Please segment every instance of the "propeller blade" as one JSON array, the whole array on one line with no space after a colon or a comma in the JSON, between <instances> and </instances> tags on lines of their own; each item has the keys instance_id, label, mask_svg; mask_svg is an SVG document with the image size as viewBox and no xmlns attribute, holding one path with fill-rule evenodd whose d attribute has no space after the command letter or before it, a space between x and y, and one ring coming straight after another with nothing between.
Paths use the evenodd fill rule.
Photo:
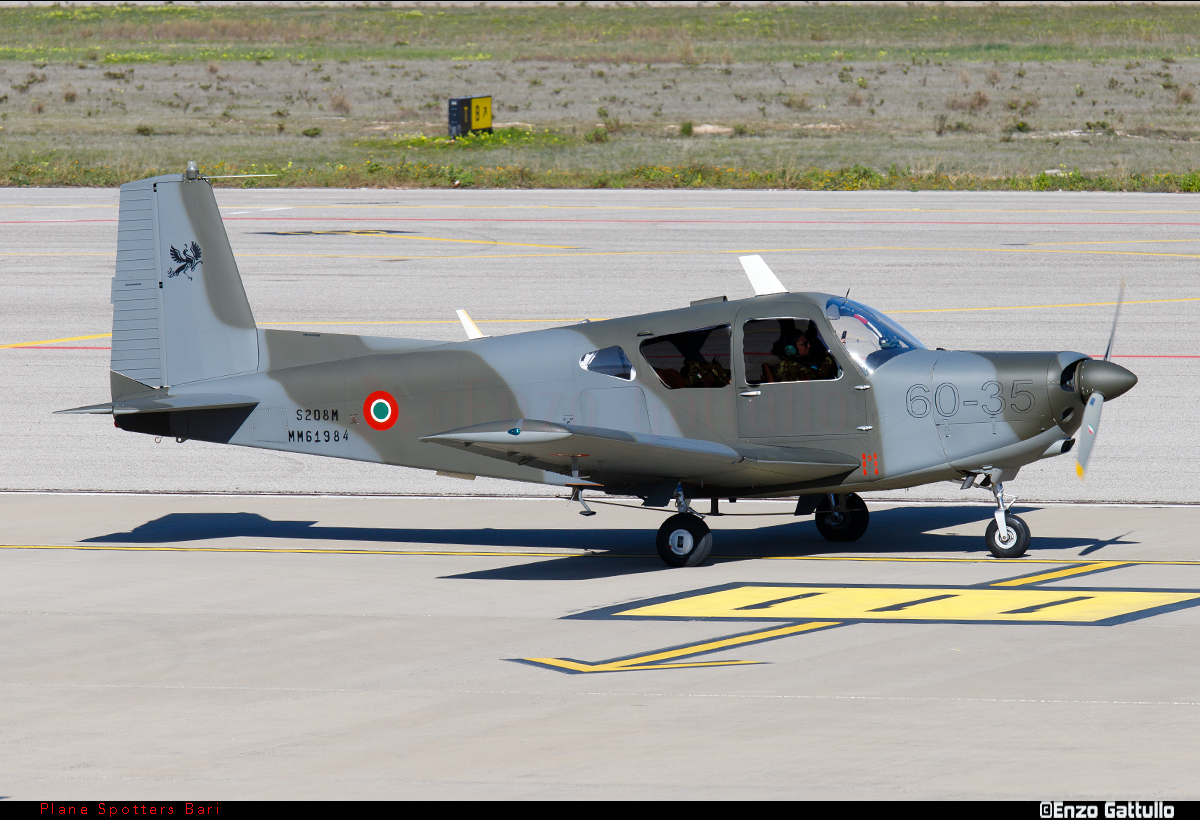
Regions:
<instances>
[{"instance_id":1,"label":"propeller blade","mask_svg":"<svg viewBox=\"0 0 1200 820\"><path fill-rule=\"evenodd\" d=\"M1114 314L1114 318L1109 340L1103 360L1108 362L1112 352L1119 315L1125 291L1125 283L1123 279L1120 282L1118 298Z\"/></svg>"},{"instance_id":2,"label":"propeller blade","mask_svg":"<svg viewBox=\"0 0 1200 820\"><path fill-rule=\"evenodd\" d=\"M1088 461L1094 444L1104 402L1104 396L1097 392L1093 392L1089 398L1085 407L1081 425L1078 435L1078 441L1076 449L1077 457L1076 473L1080 480L1084 479Z\"/></svg>"}]
</instances>

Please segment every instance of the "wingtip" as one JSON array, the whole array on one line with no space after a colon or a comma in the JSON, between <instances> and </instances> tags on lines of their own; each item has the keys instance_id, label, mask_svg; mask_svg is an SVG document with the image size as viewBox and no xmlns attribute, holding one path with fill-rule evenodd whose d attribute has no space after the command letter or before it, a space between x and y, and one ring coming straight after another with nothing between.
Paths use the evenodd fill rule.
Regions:
<instances>
[{"instance_id":1,"label":"wingtip","mask_svg":"<svg viewBox=\"0 0 1200 820\"><path fill-rule=\"evenodd\" d=\"M456 312L464 331L469 339L485 338L486 337L471 318L466 310L458 309Z\"/></svg>"},{"instance_id":2,"label":"wingtip","mask_svg":"<svg viewBox=\"0 0 1200 820\"><path fill-rule=\"evenodd\" d=\"M787 289L781 282L759 254L738 257L740 262L757 296L787 293Z\"/></svg>"}]
</instances>

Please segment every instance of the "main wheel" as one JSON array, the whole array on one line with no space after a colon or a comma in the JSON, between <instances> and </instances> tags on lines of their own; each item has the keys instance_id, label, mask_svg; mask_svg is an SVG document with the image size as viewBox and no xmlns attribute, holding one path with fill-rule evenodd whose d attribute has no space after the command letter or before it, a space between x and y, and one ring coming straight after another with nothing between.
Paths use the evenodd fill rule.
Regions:
<instances>
[{"instance_id":1,"label":"main wheel","mask_svg":"<svg viewBox=\"0 0 1200 820\"><path fill-rule=\"evenodd\" d=\"M989 550L996 558L1014 558L1019 557L1027 551L1031 538L1030 531L1027 524L1020 518L1014 515L1005 513L1005 519L1006 525L1005 532L1002 537L994 517L989 523L984 536Z\"/></svg>"},{"instance_id":2,"label":"main wheel","mask_svg":"<svg viewBox=\"0 0 1200 820\"><path fill-rule=\"evenodd\" d=\"M834 542L850 542L858 540L866 532L869 522L869 512L863 499L855 493L846 495L845 512L837 510L831 504L828 496L824 496L818 504L815 513L815 522L818 530L825 539Z\"/></svg>"},{"instance_id":3,"label":"main wheel","mask_svg":"<svg viewBox=\"0 0 1200 820\"><path fill-rule=\"evenodd\" d=\"M656 541L657 551L664 562L671 567L691 567L699 565L709 556L712 546L712 535L708 526L697 516L690 514L675 514L666 520L659 529Z\"/></svg>"}]
</instances>

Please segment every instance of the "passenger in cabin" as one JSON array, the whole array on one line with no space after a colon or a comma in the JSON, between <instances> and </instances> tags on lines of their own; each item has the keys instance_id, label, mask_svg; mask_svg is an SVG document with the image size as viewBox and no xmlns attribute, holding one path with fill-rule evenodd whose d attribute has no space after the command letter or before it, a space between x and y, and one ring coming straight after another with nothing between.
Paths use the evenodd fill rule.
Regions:
<instances>
[{"instance_id":1,"label":"passenger in cabin","mask_svg":"<svg viewBox=\"0 0 1200 820\"><path fill-rule=\"evenodd\" d=\"M722 387L731 383L732 373L722 365L715 356L711 361L707 361L701 356L686 359L680 373L681 378L685 387Z\"/></svg>"}]
</instances>

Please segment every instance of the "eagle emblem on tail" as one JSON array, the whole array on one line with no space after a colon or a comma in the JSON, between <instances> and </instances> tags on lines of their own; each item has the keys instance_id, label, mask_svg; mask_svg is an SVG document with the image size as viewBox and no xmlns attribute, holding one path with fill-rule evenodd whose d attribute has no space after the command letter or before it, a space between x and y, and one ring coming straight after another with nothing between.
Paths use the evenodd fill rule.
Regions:
<instances>
[{"instance_id":1,"label":"eagle emblem on tail","mask_svg":"<svg viewBox=\"0 0 1200 820\"><path fill-rule=\"evenodd\" d=\"M182 251L178 250L172 245L170 249L170 257L179 266L167 268L167 277L172 278L182 274L192 281L191 271L201 264L201 249L197 242L192 241L189 246L185 245Z\"/></svg>"}]
</instances>

